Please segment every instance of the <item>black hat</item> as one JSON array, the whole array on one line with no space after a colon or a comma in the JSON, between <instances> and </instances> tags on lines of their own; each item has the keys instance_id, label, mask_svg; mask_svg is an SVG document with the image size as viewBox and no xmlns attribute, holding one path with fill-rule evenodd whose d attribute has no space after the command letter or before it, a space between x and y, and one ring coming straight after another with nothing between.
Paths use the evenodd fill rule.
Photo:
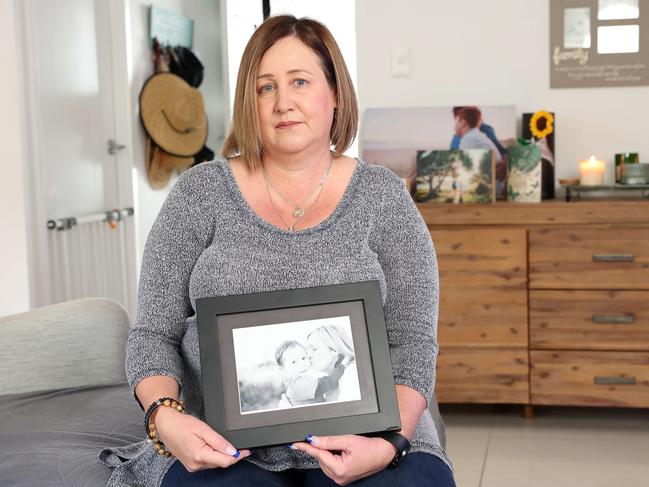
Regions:
<instances>
[{"instance_id":1,"label":"black hat","mask_svg":"<svg viewBox=\"0 0 649 487\"><path fill-rule=\"evenodd\" d=\"M190 49L181 46L177 46L169 49L170 59L169 67L171 72L181 77L192 87L197 88L201 83L203 79L203 65Z\"/></svg>"}]
</instances>

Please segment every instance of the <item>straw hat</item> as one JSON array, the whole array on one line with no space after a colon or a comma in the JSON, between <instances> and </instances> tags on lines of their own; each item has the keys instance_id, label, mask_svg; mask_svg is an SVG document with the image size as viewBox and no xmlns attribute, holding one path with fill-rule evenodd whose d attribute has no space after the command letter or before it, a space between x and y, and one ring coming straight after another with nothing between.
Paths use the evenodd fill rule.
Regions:
<instances>
[{"instance_id":1,"label":"straw hat","mask_svg":"<svg viewBox=\"0 0 649 487\"><path fill-rule=\"evenodd\" d=\"M170 155L157 146L151 139L147 139L146 152L146 170L149 182L152 188L157 190L166 187L170 180L174 169L182 172L191 166L194 160L192 157L186 158Z\"/></svg>"},{"instance_id":2,"label":"straw hat","mask_svg":"<svg viewBox=\"0 0 649 487\"><path fill-rule=\"evenodd\" d=\"M147 80L140 94L140 116L145 130L157 145L169 154L181 157L191 157L200 151L204 145L207 137L207 122L202 95L197 89L193 88L184 80L175 74L165 72L155 74Z\"/></svg>"}]
</instances>

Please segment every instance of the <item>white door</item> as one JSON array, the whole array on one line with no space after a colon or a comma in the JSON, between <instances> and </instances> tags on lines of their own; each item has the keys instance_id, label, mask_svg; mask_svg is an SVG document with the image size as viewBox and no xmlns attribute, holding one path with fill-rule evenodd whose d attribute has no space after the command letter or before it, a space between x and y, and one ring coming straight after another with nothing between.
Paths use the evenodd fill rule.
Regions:
<instances>
[{"instance_id":1,"label":"white door","mask_svg":"<svg viewBox=\"0 0 649 487\"><path fill-rule=\"evenodd\" d=\"M23 47L25 93L32 204L34 253L32 278L40 282L33 288L35 306L92 296L104 296L116 299L132 313L135 299L134 224L130 216L133 203L132 190L123 183L130 181L130 165L119 145L115 108L113 77L115 62L127 62L112 54L112 44L123 45L125 39L111 39L115 32L126 32L122 26L115 27L114 22L125 22L125 18L114 18L109 2L104 0L25 0L19 2ZM103 221L106 213L113 210L114 221Z\"/></svg>"}]
</instances>

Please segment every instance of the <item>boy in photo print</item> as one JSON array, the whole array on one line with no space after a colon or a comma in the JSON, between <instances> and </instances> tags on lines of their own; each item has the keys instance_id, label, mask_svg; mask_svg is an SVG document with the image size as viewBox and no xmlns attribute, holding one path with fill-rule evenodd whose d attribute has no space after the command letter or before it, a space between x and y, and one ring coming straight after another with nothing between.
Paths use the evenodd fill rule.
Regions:
<instances>
[{"instance_id":1,"label":"boy in photo print","mask_svg":"<svg viewBox=\"0 0 649 487\"><path fill-rule=\"evenodd\" d=\"M340 365L335 367L333 372L330 376L324 372L319 372L312 369L311 362L306 349L302 344L294 340L287 340L280 344L276 350L275 359L282 375L282 380L286 388L286 392L282 394L278 407L283 408L325 402L324 394L336 388L344 372L344 366Z\"/></svg>"}]
</instances>

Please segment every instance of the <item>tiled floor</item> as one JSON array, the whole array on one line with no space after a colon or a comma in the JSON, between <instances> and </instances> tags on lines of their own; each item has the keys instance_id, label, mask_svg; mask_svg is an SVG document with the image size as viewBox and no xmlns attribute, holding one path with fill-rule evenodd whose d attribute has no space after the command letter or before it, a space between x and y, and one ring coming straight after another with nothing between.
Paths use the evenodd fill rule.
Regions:
<instances>
[{"instance_id":1,"label":"tiled floor","mask_svg":"<svg viewBox=\"0 0 649 487\"><path fill-rule=\"evenodd\" d=\"M649 410L619 409L544 407L535 408L535 417L531 419L521 418L520 408L501 406L447 406L442 406L442 412L447 428L447 450L454 463L457 487L649 487Z\"/></svg>"}]
</instances>

